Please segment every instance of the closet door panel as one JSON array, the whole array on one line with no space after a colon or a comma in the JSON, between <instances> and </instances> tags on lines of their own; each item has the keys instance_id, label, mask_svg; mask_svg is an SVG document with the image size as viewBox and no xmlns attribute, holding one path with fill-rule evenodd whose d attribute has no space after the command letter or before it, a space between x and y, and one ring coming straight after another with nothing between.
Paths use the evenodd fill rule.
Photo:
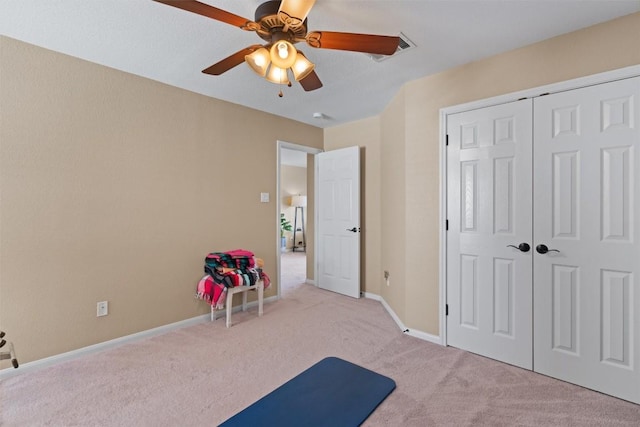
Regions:
<instances>
[{"instance_id":1,"label":"closet door panel","mask_svg":"<svg viewBox=\"0 0 640 427\"><path fill-rule=\"evenodd\" d=\"M447 344L525 368L532 369L532 290L531 251L523 252L507 245L532 244L531 213L532 100L524 100L497 106L451 115L447 117L448 149L448 210L449 230L447 236L447 302L450 310L447 325Z\"/></svg>"},{"instance_id":2,"label":"closet door panel","mask_svg":"<svg viewBox=\"0 0 640 427\"><path fill-rule=\"evenodd\" d=\"M535 98L534 104L534 246L545 244L551 251L544 253L534 252L534 369L538 372L640 403L640 327L636 326L640 320L640 293L637 288L637 278L640 271L639 213L640 185L636 185L640 146L640 77Z\"/></svg>"}]
</instances>

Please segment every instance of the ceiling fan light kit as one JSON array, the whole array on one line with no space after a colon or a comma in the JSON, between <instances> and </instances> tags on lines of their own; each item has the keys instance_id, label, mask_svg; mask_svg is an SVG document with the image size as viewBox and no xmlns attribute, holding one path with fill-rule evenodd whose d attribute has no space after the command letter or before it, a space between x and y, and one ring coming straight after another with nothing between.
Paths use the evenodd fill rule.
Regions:
<instances>
[{"instance_id":1,"label":"ceiling fan light kit","mask_svg":"<svg viewBox=\"0 0 640 427\"><path fill-rule=\"evenodd\" d=\"M267 44L263 46L257 45L250 46L237 52L202 71L207 74L219 75L244 62L260 76L273 83L291 85L288 75L288 69L292 72L294 79L299 82L306 92L322 88L322 83L315 72L315 65L296 49L294 44L304 42L315 48L351 51L380 55L391 55L396 52L400 39L396 36L390 36L324 31L307 32L307 16L316 0L270 0L258 6L255 12L255 22L229 12L195 0L152 0L235 26L244 30L256 32Z\"/></svg>"},{"instance_id":2,"label":"ceiling fan light kit","mask_svg":"<svg viewBox=\"0 0 640 427\"><path fill-rule=\"evenodd\" d=\"M287 70L278 67L273 64L269 69L269 70L265 78L269 81L276 84L285 84L289 85L290 83L288 77Z\"/></svg>"},{"instance_id":3,"label":"ceiling fan light kit","mask_svg":"<svg viewBox=\"0 0 640 427\"><path fill-rule=\"evenodd\" d=\"M297 52L294 46L289 42L281 40L273 44L270 49L270 58L272 63L276 66L280 68L286 69L291 67L294 63L296 59Z\"/></svg>"},{"instance_id":4,"label":"ceiling fan light kit","mask_svg":"<svg viewBox=\"0 0 640 427\"><path fill-rule=\"evenodd\" d=\"M266 74L268 69L271 62L269 52L266 48L262 47L252 53L245 56L245 61L251 68L255 72L263 78Z\"/></svg>"},{"instance_id":5,"label":"ceiling fan light kit","mask_svg":"<svg viewBox=\"0 0 640 427\"><path fill-rule=\"evenodd\" d=\"M262 77L273 83L280 84L288 84L288 68L292 73L295 81L299 81L309 75L314 70L315 65L308 60L301 52L296 50L291 43L284 41L279 41L272 46L268 52L266 48L261 48L248 55L245 56L245 61L253 71Z\"/></svg>"},{"instance_id":6,"label":"ceiling fan light kit","mask_svg":"<svg viewBox=\"0 0 640 427\"><path fill-rule=\"evenodd\" d=\"M298 50L296 60L291 69L293 74L296 81L300 81L309 75L314 69L315 65L307 59L301 51Z\"/></svg>"}]
</instances>

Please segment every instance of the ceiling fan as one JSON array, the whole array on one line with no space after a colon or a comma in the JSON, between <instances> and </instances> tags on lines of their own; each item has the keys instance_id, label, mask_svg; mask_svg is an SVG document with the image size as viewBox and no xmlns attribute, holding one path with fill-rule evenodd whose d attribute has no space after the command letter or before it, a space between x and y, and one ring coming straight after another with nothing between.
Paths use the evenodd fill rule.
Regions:
<instances>
[{"instance_id":1,"label":"ceiling fan","mask_svg":"<svg viewBox=\"0 0 640 427\"><path fill-rule=\"evenodd\" d=\"M314 70L315 66L299 51L293 45L303 41L314 48L342 50L384 55L391 55L397 50L400 38L396 36L388 36L328 31L307 31L307 16L316 0L275 0L267 1L256 8L254 21L195 0L152 0L204 16L238 27L247 31L254 31L267 43L263 45L257 44L249 46L225 58L201 72L208 74L220 75L245 61L258 74L273 83L292 85L289 79L289 70L295 80L299 82L306 92L322 88L322 83Z\"/></svg>"}]
</instances>

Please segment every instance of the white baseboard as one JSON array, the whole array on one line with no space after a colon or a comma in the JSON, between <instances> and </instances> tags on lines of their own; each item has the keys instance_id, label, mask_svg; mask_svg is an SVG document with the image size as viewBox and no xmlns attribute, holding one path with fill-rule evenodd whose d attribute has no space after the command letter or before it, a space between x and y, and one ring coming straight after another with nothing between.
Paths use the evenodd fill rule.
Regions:
<instances>
[{"instance_id":1,"label":"white baseboard","mask_svg":"<svg viewBox=\"0 0 640 427\"><path fill-rule=\"evenodd\" d=\"M379 295L367 292L363 292L362 294L365 298L370 299L377 301L382 301L382 299Z\"/></svg>"},{"instance_id":2,"label":"white baseboard","mask_svg":"<svg viewBox=\"0 0 640 427\"><path fill-rule=\"evenodd\" d=\"M192 318L158 327L103 342L78 349L34 361L19 365L19 369L6 369L0 370L0 380L50 366L86 355L113 348L128 343L155 336L163 334L173 330L205 322L210 320L210 315L206 314Z\"/></svg>"},{"instance_id":3,"label":"white baseboard","mask_svg":"<svg viewBox=\"0 0 640 427\"><path fill-rule=\"evenodd\" d=\"M384 299L380 295L364 292L364 297L370 299L381 302L382 305L402 331L408 335L430 342L441 345L443 344L441 337L434 335L421 331L407 328L393 310Z\"/></svg>"},{"instance_id":4,"label":"white baseboard","mask_svg":"<svg viewBox=\"0 0 640 427\"><path fill-rule=\"evenodd\" d=\"M310 284L311 285L316 286L316 284L315 280L307 278L305 281L306 284Z\"/></svg>"},{"instance_id":5,"label":"white baseboard","mask_svg":"<svg viewBox=\"0 0 640 427\"><path fill-rule=\"evenodd\" d=\"M406 334L411 336L417 338L436 344L440 345L444 345L441 338L439 336L431 334L421 331L413 329L407 329Z\"/></svg>"},{"instance_id":6,"label":"white baseboard","mask_svg":"<svg viewBox=\"0 0 640 427\"><path fill-rule=\"evenodd\" d=\"M277 295L269 297L263 299L263 303L269 303L277 301L278 299ZM253 301L248 303L248 308L254 307L258 305L258 301ZM233 309L234 310L233 312L241 310L241 306L238 306Z\"/></svg>"},{"instance_id":7,"label":"white baseboard","mask_svg":"<svg viewBox=\"0 0 640 427\"><path fill-rule=\"evenodd\" d=\"M0 370L0 380L6 379L15 376L54 365L84 356L120 346L124 344L133 342L167 333L174 330L206 322L210 322L210 313L184 320L128 335L85 347L56 355L30 362L21 364L18 369L8 368ZM277 295L263 299L263 303L268 303L278 300ZM247 304L249 309L258 305L258 301L252 301ZM242 305L233 306L232 313L241 311ZM224 322L224 317L222 317L222 322Z\"/></svg>"},{"instance_id":8,"label":"white baseboard","mask_svg":"<svg viewBox=\"0 0 640 427\"><path fill-rule=\"evenodd\" d=\"M63 362L108 349L114 348L124 344L159 335L178 329L206 322L210 322L210 314L205 314L196 317L154 328L85 347L31 362L21 364L18 369L8 368L0 370L0 380L58 364ZM376 294L365 292L363 297L380 302L402 331L409 335L423 340L442 345L440 337L417 330L410 329L405 326L393 310L383 298ZM278 300L277 295L264 299L264 303L269 303ZM235 313L242 309L241 305L236 305L231 312ZM253 301L248 303L249 308L257 306L258 301ZM315 281L307 279L307 283L315 285Z\"/></svg>"}]
</instances>

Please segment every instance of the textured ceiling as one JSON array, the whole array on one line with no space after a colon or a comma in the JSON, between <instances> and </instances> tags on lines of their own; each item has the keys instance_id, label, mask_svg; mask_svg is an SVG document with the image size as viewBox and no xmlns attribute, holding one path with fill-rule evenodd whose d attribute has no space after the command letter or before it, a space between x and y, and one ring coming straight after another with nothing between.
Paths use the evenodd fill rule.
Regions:
<instances>
[{"instance_id":1,"label":"textured ceiling","mask_svg":"<svg viewBox=\"0 0 640 427\"><path fill-rule=\"evenodd\" d=\"M363 53L316 49L301 44L297 45L316 66L316 71L325 86L313 92L305 92L298 84L283 89L284 97L278 98L279 87L262 79L243 64L220 76L202 75L201 70L245 47L262 41L257 35L217 21L148 0L0 0L0 34L60 52L209 96L321 127L327 127L379 114L404 83L440 71L631 13L640 11L640 0L361 0L318 0L308 16L308 29L390 35L405 34L417 47L377 63ZM206 3L252 20L259 0L202 0ZM323 118L313 118L314 113L323 113Z\"/></svg>"}]
</instances>

